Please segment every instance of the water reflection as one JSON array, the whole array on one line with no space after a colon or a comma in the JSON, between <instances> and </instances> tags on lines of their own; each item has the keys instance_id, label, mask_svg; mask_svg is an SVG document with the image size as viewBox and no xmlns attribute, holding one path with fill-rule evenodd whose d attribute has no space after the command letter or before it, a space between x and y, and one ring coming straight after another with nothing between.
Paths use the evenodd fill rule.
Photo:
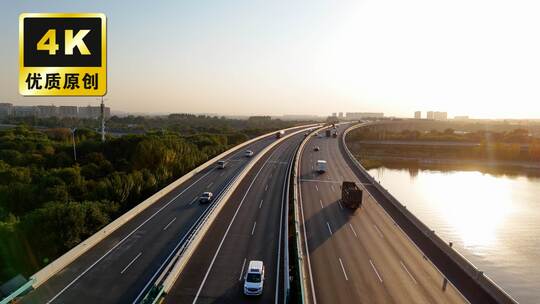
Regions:
<instances>
[{"instance_id":1,"label":"water reflection","mask_svg":"<svg viewBox=\"0 0 540 304\"><path fill-rule=\"evenodd\" d=\"M454 242L456 249L507 290L522 303L536 303L540 296L540 199L540 179L536 178L516 175L512 176L487 174L476 171L434 171L415 168L392 169L378 168L369 171L378 180L411 211L445 240Z\"/></svg>"}]
</instances>

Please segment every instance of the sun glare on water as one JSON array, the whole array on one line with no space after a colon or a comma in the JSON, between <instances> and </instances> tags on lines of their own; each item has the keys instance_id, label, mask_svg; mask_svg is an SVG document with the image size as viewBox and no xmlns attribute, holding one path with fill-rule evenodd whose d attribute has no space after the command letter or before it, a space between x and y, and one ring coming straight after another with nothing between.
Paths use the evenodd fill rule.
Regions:
<instances>
[{"instance_id":1,"label":"sun glare on water","mask_svg":"<svg viewBox=\"0 0 540 304\"><path fill-rule=\"evenodd\" d=\"M432 205L439 209L439 213L443 215L444 220L454 227L464 246L481 255L482 248L495 246L498 241L497 235L504 226L506 221L514 211L512 204L512 192L511 185L506 181L488 175L481 178L482 172L455 172L447 176L433 175L426 176L419 174L417 182L426 184L422 188L428 190L427 197L437 199L432 201Z\"/></svg>"}]
</instances>

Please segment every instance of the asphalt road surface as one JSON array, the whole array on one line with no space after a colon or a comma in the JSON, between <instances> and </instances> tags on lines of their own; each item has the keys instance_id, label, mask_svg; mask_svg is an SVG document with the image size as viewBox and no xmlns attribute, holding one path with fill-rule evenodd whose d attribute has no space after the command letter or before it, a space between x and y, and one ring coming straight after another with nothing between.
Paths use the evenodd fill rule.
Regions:
<instances>
[{"instance_id":1,"label":"asphalt road surface","mask_svg":"<svg viewBox=\"0 0 540 304\"><path fill-rule=\"evenodd\" d=\"M131 303L140 299L160 270L170 252L184 237L197 220L210 205L202 205L196 200L203 191L211 191L217 196L251 159L244 156L244 151L249 148L256 154L277 139L272 135L251 144L247 147L227 156L228 163L226 169L219 169L215 166L210 166L176 188L111 234L47 281L22 299L21 303Z\"/></svg>"},{"instance_id":2,"label":"asphalt road surface","mask_svg":"<svg viewBox=\"0 0 540 304\"><path fill-rule=\"evenodd\" d=\"M267 153L250 171L232 195L206 234L201 244L194 253L174 286L165 299L165 303L283 303L283 243L285 238L283 232L285 204L287 173L296 151L304 136L300 133L289 138ZM265 267L265 278L263 295L255 297L248 297L243 294L243 278L250 260L262 260Z\"/></svg>"},{"instance_id":3,"label":"asphalt road surface","mask_svg":"<svg viewBox=\"0 0 540 304\"><path fill-rule=\"evenodd\" d=\"M359 179L351 169L338 145L345 128L341 125L338 138L321 138L311 137L303 151L300 168L300 204L302 231L309 256L306 260L308 271L308 297L315 303L463 303L464 299L452 285L448 284L446 291L442 290L443 278L436 268L430 263L373 198L367 192ZM356 182L364 190L362 207L353 212L341 205L341 184L343 180ZM315 164L318 159L328 161L328 171L322 175L315 172ZM314 151L314 146L319 146L321 151Z\"/></svg>"}]
</instances>

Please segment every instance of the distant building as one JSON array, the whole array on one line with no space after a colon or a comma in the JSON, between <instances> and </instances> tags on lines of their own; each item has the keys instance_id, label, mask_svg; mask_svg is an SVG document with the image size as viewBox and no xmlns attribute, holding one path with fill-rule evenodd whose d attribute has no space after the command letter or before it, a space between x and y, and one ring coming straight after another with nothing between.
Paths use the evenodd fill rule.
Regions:
<instances>
[{"instance_id":1,"label":"distant building","mask_svg":"<svg viewBox=\"0 0 540 304\"><path fill-rule=\"evenodd\" d=\"M11 103L0 103L0 118L3 118L11 115L12 114L12 110L13 106Z\"/></svg>"},{"instance_id":2,"label":"distant building","mask_svg":"<svg viewBox=\"0 0 540 304\"><path fill-rule=\"evenodd\" d=\"M78 117L78 108L75 106L60 106L58 109L58 116L63 118L68 117Z\"/></svg>"},{"instance_id":3,"label":"distant building","mask_svg":"<svg viewBox=\"0 0 540 304\"><path fill-rule=\"evenodd\" d=\"M36 116L38 115L38 111L36 107L30 106L13 106L11 115L15 117L31 117Z\"/></svg>"},{"instance_id":4,"label":"distant building","mask_svg":"<svg viewBox=\"0 0 540 304\"><path fill-rule=\"evenodd\" d=\"M101 107L99 106L89 106L85 107L80 107L78 110L78 117L80 118L93 119L99 119L101 116ZM109 118L110 116L110 108L105 106L104 110L104 114L105 118Z\"/></svg>"},{"instance_id":5,"label":"distant building","mask_svg":"<svg viewBox=\"0 0 540 304\"><path fill-rule=\"evenodd\" d=\"M384 117L384 113L366 112L348 112L344 115L346 115L346 119L350 120L354 120L372 118L382 118Z\"/></svg>"},{"instance_id":6,"label":"distant building","mask_svg":"<svg viewBox=\"0 0 540 304\"><path fill-rule=\"evenodd\" d=\"M447 112L440 112L438 111L434 113L434 119L437 120L447 120Z\"/></svg>"},{"instance_id":7,"label":"distant building","mask_svg":"<svg viewBox=\"0 0 540 304\"><path fill-rule=\"evenodd\" d=\"M58 115L58 110L56 106L52 105L52 106L39 105L37 106L36 107L37 111L37 116L41 118L57 117Z\"/></svg>"},{"instance_id":8,"label":"distant building","mask_svg":"<svg viewBox=\"0 0 540 304\"><path fill-rule=\"evenodd\" d=\"M332 117L337 117L337 113L335 112L333 112L331 116Z\"/></svg>"},{"instance_id":9,"label":"distant building","mask_svg":"<svg viewBox=\"0 0 540 304\"><path fill-rule=\"evenodd\" d=\"M454 116L454 120L468 120L469 118L469 116Z\"/></svg>"},{"instance_id":10,"label":"distant building","mask_svg":"<svg viewBox=\"0 0 540 304\"><path fill-rule=\"evenodd\" d=\"M414 118L417 119L421 119L421 111L415 111L414 114Z\"/></svg>"},{"instance_id":11,"label":"distant building","mask_svg":"<svg viewBox=\"0 0 540 304\"><path fill-rule=\"evenodd\" d=\"M343 112L339 112L338 118L343 119L344 117L344 113Z\"/></svg>"},{"instance_id":12,"label":"distant building","mask_svg":"<svg viewBox=\"0 0 540 304\"><path fill-rule=\"evenodd\" d=\"M427 111L427 116L425 117L429 120L433 120L435 119L434 116L434 112L432 111Z\"/></svg>"},{"instance_id":13,"label":"distant building","mask_svg":"<svg viewBox=\"0 0 540 304\"><path fill-rule=\"evenodd\" d=\"M247 119L250 121L257 122L264 122L271 121L271 116L251 116Z\"/></svg>"},{"instance_id":14,"label":"distant building","mask_svg":"<svg viewBox=\"0 0 540 304\"><path fill-rule=\"evenodd\" d=\"M314 115L302 115L286 114L288 115L284 115L281 117L277 117L285 120L298 120L296 121L303 120L312 120L317 121L322 119L321 117Z\"/></svg>"}]
</instances>

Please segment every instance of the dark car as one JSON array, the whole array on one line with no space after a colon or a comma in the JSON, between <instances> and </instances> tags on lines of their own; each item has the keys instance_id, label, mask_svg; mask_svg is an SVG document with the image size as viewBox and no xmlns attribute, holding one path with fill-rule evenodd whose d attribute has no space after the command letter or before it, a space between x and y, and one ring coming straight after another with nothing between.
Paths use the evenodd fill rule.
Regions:
<instances>
[{"instance_id":1,"label":"dark car","mask_svg":"<svg viewBox=\"0 0 540 304\"><path fill-rule=\"evenodd\" d=\"M210 203L213 199L213 193L211 192L203 192L199 199L199 202L202 203Z\"/></svg>"}]
</instances>

